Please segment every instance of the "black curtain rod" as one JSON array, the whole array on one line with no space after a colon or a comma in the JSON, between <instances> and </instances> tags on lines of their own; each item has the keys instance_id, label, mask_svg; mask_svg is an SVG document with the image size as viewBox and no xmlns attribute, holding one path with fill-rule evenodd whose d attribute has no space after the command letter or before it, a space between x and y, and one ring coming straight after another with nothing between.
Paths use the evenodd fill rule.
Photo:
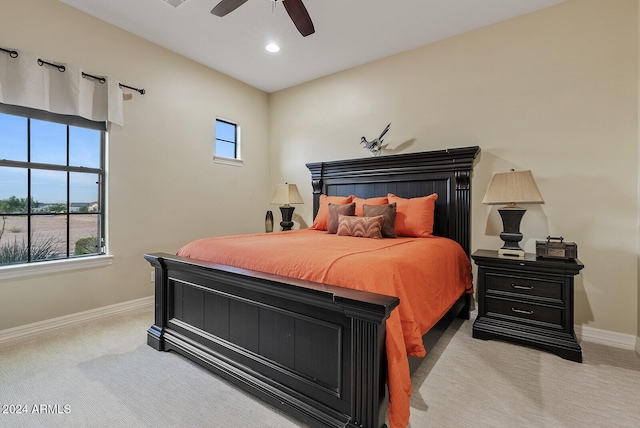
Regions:
<instances>
[{"instance_id":1,"label":"black curtain rod","mask_svg":"<svg viewBox=\"0 0 640 428\"><path fill-rule=\"evenodd\" d=\"M64 65L55 64L50 62L45 61L39 58L37 60L38 65L42 66L46 64L47 65L57 68L60 72L64 72L66 69ZM82 72L82 78L91 78L96 80L103 84L107 81L104 77L97 76ZM142 95L143 95L147 92L143 89L140 89L120 83L119 84L120 87L130 89L136 91ZM0 51L6 52L13 58L17 58L19 55L17 51L7 49L0 47Z\"/></svg>"},{"instance_id":2,"label":"black curtain rod","mask_svg":"<svg viewBox=\"0 0 640 428\"><path fill-rule=\"evenodd\" d=\"M6 49L0 47L0 51L3 51L7 53L13 58L17 58L18 56L18 52L14 50L10 50Z\"/></svg>"},{"instance_id":3,"label":"black curtain rod","mask_svg":"<svg viewBox=\"0 0 640 428\"><path fill-rule=\"evenodd\" d=\"M96 80L102 84L103 84L107 81L106 80L104 77L96 76L83 72L81 73L83 78L91 78Z\"/></svg>"},{"instance_id":4,"label":"black curtain rod","mask_svg":"<svg viewBox=\"0 0 640 428\"><path fill-rule=\"evenodd\" d=\"M60 65L45 61L39 58L37 60L38 65L42 66L45 64L54 67L58 69L58 71L63 72L67 69L66 68L64 65Z\"/></svg>"},{"instance_id":5,"label":"black curtain rod","mask_svg":"<svg viewBox=\"0 0 640 428\"><path fill-rule=\"evenodd\" d=\"M107 81L104 77L96 76L83 72L82 73L82 77L85 78L91 78L96 80L103 84ZM138 92L142 95L144 95L146 91L144 89L140 89L136 88L120 83L119 84L119 85L122 89L122 87L130 89Z\"/></svg>"},{"instance_id":6,"label":"black curtain rod","mask_svg":"<svg viewBox=\"0 0 640 428\"><path fill-rule=\"evenodd\" d=\"M136 88L120 83L119 84L119 85L122 89L122 87L130 89L138 92L142 95L144 95L146 91L144 89L140 89Z\"/></svg>"}]
</instances>

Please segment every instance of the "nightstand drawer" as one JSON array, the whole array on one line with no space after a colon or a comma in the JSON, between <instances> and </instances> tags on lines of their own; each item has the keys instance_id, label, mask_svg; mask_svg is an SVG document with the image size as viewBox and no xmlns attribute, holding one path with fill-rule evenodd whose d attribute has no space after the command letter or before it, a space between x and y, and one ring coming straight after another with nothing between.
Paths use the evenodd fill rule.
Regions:
<instances>
[{"instance_id":1,"label":"nightstand drawer","mask_svg":"<svg viewBox=\"0 0 640 428\"><path fill-rule=\"evenodd\" d=\"M552 327L564 328L563 323L563 310L560 308L556 308L496 298L486 297L486 315L491 317L507 319L538 325L543 324L548 327Z\"/></svg>"},{"instance_id":2,"label":"nightstand drawer","mask_svg":"<svg viewBox=\"0 0 640 428\"><path fill-rule=\"evenodd\" d=\"M513 293L530 296L540 297L555 300L561 304L563 300L563 282L560 281L556 282L528 277L512 275L507 276L502 274L491 272L486 273L486 283L487 293L489 294L493 291Z\"/></svg>"}]
</instances>

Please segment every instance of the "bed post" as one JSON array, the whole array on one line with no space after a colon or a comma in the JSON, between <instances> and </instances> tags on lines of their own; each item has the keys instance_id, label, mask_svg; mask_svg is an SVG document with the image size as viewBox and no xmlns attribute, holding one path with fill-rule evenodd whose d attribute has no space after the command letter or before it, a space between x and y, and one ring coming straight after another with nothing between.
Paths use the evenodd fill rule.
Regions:
<instances>
[{"instance_id":1,"label":"bed post","mask_svg":"<svg viewBox=\"0 0 640 428\"><path fill-rule=\"evenodd\" d=\"M168 316L167 312L168 308L167 300L168 280L165 267L162 258L151 254L143 256L155 269L155 307L154 324L148 329L147 340L147 344L158 351L164 351L165 347L164 332L167 325Z\"/></svg>"},{"instance_id":2,"label":"bed post","mask_svg":"<svg viewBox=\"0 0 640 428\"><path fill-rule=\"evenodd\" d=\"M456 217L455 222L457 222L455 231L456 235L455 239L462 247L469 257L471 253L470 248L471 229L470 231L471 207L471 170L464 170L462 171L456 171L455 175L456 207ZM471 305L471 294L464 294L464 305L456 317L468 320L470 319Z\"/></svg>"},{"instance_id":3,"label":"bed post","mask_svg":"<svg viewBox=\"0 0 640 428\"><path fill-rule=\"evenodd\" d=\"M349 301L345 299L336 298L336 302L344 309L345 313L351 320L351 380L350 415L349 428L373 427L377 428L384 426L386 410L385 401L385 376L386 370L385 351L386 321L389 317L393 309L399 305L399 299L395 299L392 304L388 305L384 312L377 311L364 307L361 303Z\"/></svg>"},{"instance_id":4,"label":"bed post","mask_svg":"<svg viewBox=\"0 0 640 428\"><path fill-rule=\"evenodd\" d=\"M471 181L470 176L471 174L469 170L455 171L455 179L456 205L455 209L456 215L454 229L455 239L462 247L468 256L470 255L470 230L471 206L470 202L471 194Z\"/></svg>"},{"instance_id":5,"label":"bed post","mask_svg":"<svg viewBox=\"0 0 640 428\"><path fill-rule=\"evenodd\" d=\"M324 163L320 162L321 163L308 164L307 166L311 173L312 179L311 183L313 191L313 218L314 220L319 209L320 201L320 195L322 194L323 182L322 178L323 168Z\"/></svg>"}]
</instances>

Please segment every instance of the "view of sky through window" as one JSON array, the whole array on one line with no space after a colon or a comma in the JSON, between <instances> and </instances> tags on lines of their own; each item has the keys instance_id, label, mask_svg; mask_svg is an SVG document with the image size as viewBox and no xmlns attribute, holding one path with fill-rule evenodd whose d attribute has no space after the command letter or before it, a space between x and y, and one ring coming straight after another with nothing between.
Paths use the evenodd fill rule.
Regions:
<instances>
[{"instance_id":1,"label":"view of sky through window","mask_svg":"<svg viewBox=\"0 0 640 428\"><path fill-rule=\"evenodd\" d=\"M31 162L47 164L66 165L68 155L69 165L93 168L100 168L100 147L101 135L100 131L79 127L69 126L69 153L67 153L67 126L62 124L32 119L30 133ZM0 113L0 134L3 138L0 142L0 159L24 162L28 160L28 145L29 131L27 118ZM32 196L34 200L45 203L67 202L67 173L59 171L32 169ZM0 170L0 199L6 199L12 196L27 198L27 174L25 169L2 166ZM70 173L70 202L90 203L98 200L97 174Z\"/></svg>"},{"instance_id":2,"label":"view of sky through window","mask_svg":"<svg viewBox=\"0 0 640 428\"><path fill-rule=\"evenodd\" d=\"M215 155L232 159L237 157L236 125L219 119L216 122L216 128L215 132L216 136L216 140Z\"/></svg>"}]
</instances>

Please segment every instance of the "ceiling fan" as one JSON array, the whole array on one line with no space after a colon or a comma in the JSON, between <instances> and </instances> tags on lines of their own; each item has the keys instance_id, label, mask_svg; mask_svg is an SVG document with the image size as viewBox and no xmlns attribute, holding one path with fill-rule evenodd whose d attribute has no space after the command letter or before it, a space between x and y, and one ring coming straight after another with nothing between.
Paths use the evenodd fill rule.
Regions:
<instances>
[{"instance_id":1,"label":"ceiling fan","mask_svg":"<svg viewBox=\"0 0 640 428\"><path fill-rule=\"evenodd\" d=\"M314 26L306 8L302 2L302 0L280 0L284 6L288 14L300 33L305 37L315 32ZM211 13L217 16L222 17L233 11L248 1L249 0L221 0L211 11ZM279 0L274 0L272 1L276 2Z\"/></svg>"}]
</instances>

